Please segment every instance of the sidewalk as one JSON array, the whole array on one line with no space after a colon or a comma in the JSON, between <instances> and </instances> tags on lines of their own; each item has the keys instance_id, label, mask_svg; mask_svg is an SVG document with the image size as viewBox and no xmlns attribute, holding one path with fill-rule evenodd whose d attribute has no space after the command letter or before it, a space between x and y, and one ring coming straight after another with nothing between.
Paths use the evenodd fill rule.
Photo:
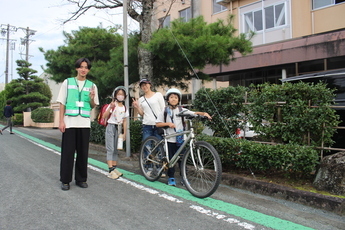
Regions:
<instances>
[{"instance_id":1,"label":"sidewalk","mask_svg":"<svg viewBox=\"0 0 345 230\"><path fill-rule=\"evenodd\" d=\"M239 176L234 174L223 173L222 178L222 184L264 195L273 197L298 203L344 215L345 213L345 199L323 195L291 188L275 184ZM59 130L55 129L41 129L31 128L17 127L13 130L17 130L32 135L59 146L61 141L61 134ZM118 164L120 168L140 174L141 173L139 167L138 154L133 152L131 157L126 157L126 153L124 151L120 151ZM90 143L90 158L104 162L106 162L106 150L104 146Z\"/></svg>"}]
</instances>

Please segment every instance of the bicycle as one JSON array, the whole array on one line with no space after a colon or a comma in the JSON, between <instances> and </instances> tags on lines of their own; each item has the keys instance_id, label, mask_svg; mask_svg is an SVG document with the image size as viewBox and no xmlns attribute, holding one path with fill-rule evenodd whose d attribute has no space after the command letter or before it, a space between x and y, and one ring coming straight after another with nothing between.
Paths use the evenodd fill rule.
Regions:
<instances>
[{"instance_id":1,"label":"bicycle","mask_svg":"<svg viewBox=\"0 0 345 230\"><path fill-rule=\"evenodd\" d=\"M166 133L166 127L162 128L164 129L163 139L159 140L157 137L151 136L144 140L141 146L140 153L139 162L142 173L147 180L151 181L155 181L159 179L163 172L169 168L174 167L178 161L182 158L180 171L181 169L182 180L187 190L193 195L199 198L204 198L213 194L217 189L221 181L222 167L219 155L217 151L210 143L203 141L196 141L193 127L192 120L196 118L207 119L207 117L196 115L185 115L182 110L177 116L185 117L187 124L187 130L168 135ZM186 137L183 143L171 159L169 161L168 144L168 139L179 135L185 135Z\"/></svg>"}]
</instances>

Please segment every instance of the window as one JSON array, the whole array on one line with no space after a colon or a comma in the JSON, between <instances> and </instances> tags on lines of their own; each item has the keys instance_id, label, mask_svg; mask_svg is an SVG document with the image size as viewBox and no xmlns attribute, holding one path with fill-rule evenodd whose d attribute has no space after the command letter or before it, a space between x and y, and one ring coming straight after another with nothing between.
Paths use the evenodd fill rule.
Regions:
<instances>
[{"instance_id":1,"label":"window","mask_svg":"<svg viewBox=\"0 0 345 230\"><path fill-rule=\"evenodd\" d=\"M251 12L244 14L244 18L245 22L244 21L245 27L245 32L254 31L259 31L263 30L263 29L262 10L258 10L260 11Z\"/></svg>"},{"instance_id":2,"label":"window","mask_svg":"<svg viewBox=\"0 0 345 230\"><path fill-rule=\"evenodd\" d=\"M270 6L265 8L265 23L266 27L264 28L268 29L280 26L285 25L285 9L284 4L278 4L280 5Z\"/></svg>"},{"instance_id":3,"label":"window","mask_svg":"<svg viewBox=\"0 0 345 230\"><path fill-rule=\"evenodd\" d=\"M162 28L166 27L170 27L170 15L167 16L159 19L159 27L163 27Z\"/></svg>"},{"instance_id":4,"label":"window","mask_svg":"<svg viewBox=\"0 0 345 230\"><path fill-rule=\"evenodd\" d=\"M216 0L213 0L213 14L223 11L227 10L228 9L224 6L217 3Z\"/></svg>"},{"instance_id":5,"label":"window","mask_svg":"<svg viewBox=\"0 0 345 230\"><path fill-rule=\"evenodd\" d=\"M334 0L313 0L313 9L322 7L326 6L331 5L333 4Z\"/></svg>"},{"instance_id":6,"label":"window","mask_svg":"<svg viewBox=\"0 0 345 230\"><path fill-rule=\"evenodd\" d=\"M258 10L250 12L248 12L243 15L244 19L244 32L246 33L250 31L261 31L264 29L269 29L277 27L286 25L285 3L283 3L276 5L272 5L264 8L264 15L262 10Z\"/></svg>"},{"instance_id":7,"label":"window","mask_svg":"<svg viewBox=\"0 0 345 230\"><path fill-rule=\"evenodd\" d=\"M323 7L330 6L344 2L345 2L345 0L312 0L313 8L314 9L321 8Z\"/></svg>"},{"instance_id":8,"label":"window","mask_svg":"<svg viewBox=\"0 0 345 230\"><path fill-rule=\"evenodd\" d=\"M191 9L190 7L185 9L181 11L180 12L180 17L184 22L188 22L191 18Z\"/></svg>"}]
</instances>

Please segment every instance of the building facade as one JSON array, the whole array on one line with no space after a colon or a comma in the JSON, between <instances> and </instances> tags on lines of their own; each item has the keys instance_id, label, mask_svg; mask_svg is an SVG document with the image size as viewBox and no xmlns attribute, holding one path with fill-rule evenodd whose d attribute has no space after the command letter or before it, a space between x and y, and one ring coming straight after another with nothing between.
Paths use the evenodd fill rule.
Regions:
<instances>
[{"instance_id":1,"label":"building facade","mask_svg":"<svg viewBox=\"0 0 345 230\"><path fill-rule=\"evenodd\" d=\"M173 19L182 18L187 21L191 18L202 15L206 22L212 23L219 19L225 20L231 14L235 15L234 26L238 29L237 33L247 33L251 31L255 32L253 39L253 52L246 56L236 55L236 60L227 65L215 66L207 66L203 71L218 81L224 81L234 86L239 85L248 86L252 83L259 84L266 82L281 83L281 79L323 71L345 68L345 0L174 0L157 0L156 4L153 27L168 26Z\"/></svg>"}]
</instances>

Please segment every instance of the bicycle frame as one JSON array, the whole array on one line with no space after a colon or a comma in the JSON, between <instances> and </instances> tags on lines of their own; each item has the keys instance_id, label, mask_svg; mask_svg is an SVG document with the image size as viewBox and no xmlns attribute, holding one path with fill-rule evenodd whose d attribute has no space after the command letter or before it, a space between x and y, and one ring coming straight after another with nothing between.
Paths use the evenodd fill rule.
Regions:
<instances>
[{"instance_id":1,"label":"bicycle frame","mask_svg":"<svg viewBox=\"0 0 345 230\"><path fill-rule=\"evenodd\" d=\"M167 135L165 128L164 131L163 139L159 141L155 148L152 151L156 150L157 146L160 146L164 141L164 151L166 156L167 164L159 171L163 171L166 167L170 168L174 167L180 158L180 154L185 148L188 142L190 145L190 149L191 153L194 146L195 138L194 129L192 126L192 122L190 119L186 119L188 120L190 129L186 131L180 132L175 133ZM168 140L169 138L178 136L181 135L186 135L186 138L183 143L178 149L177 151L171 159L169 159ZM196 165L195 163L194 154L192 154L192 160L194 165ZM147 159L152 161L152 159L149 159L149 156L147 156ZM159 163L155 161L154 161L152 162Z\"/></svg>"},{"instance_id":2,"label":"bicycle frame","mask_svg":"<svg viewBox=\"0 0 345 230\"><path fill-rule=\"evenodd\" d=\"M174 167L180 158L179 154L184 150L188 142L190 143L190 148L192 148L195 138L195 136L193 128L189 129L191 130L175 133L169 135L165 135L166 131L165 129L164 131L164 135L163 139L165 147L165 151L169 168ZM177 151L171 159L169 160L168 140L169 138L178 136L181 135L187 135L186 141L185 139L183 143L180 147L179 147Z\"/></svg>"}]
</instances>

